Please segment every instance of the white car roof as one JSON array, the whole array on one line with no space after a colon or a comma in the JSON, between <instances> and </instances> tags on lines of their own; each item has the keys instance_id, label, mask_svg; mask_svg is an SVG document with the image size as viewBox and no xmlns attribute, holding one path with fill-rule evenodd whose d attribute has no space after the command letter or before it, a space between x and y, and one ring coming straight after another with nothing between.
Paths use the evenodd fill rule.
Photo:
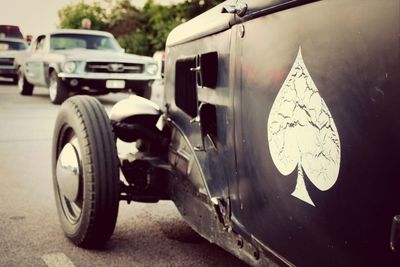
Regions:
<instances>
[{"instance_id":1,"label":"white car roof","mask_svg":"<svg viewBox=\"0 0 400 267\"><path fill-rule=\"evenodd\" d=\"M103 31L92 30L80 29L60 29L48 33L50 34L50 35L63 33L76 34L96 35L101 35L110 37L114 37L113 36L111 33Z\"/></svg>"}]
</instances>

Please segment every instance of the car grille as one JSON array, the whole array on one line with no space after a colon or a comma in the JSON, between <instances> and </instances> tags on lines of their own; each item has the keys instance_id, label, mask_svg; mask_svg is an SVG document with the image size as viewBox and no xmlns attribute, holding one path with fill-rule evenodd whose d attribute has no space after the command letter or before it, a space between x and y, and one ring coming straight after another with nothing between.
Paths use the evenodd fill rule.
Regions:
<instances>
[{"instance_id":1,"label":"car grille","mask_svg":"<svg viewBox=\"0 0 400 267\"><path fill-rule=\"evenodd\" d=\"M0 66L13 66L14 64L14 58L0 58Z\"/></svg>"},{"instance_id":2,"label":"car grille","mask_svg":"<svg viewBox=\"0 0 400 267\"><path fill-rule=\"evenodd\" d=\"M87 62L86 65L86 69L85 67L86 72L105 73L142 73L144 69L144 65L142 64L130 63L124 63L104 62Z\"/></svg>"}]
</instances>

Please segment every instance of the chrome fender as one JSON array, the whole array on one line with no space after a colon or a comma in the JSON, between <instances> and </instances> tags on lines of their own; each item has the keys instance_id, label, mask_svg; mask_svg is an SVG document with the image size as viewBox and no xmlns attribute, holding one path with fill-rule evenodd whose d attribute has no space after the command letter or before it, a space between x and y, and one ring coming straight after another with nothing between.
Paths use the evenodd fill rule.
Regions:
<instances>
[{"instance_id":1,"label":"chrome fender","mask_svg":"<svg viewBox=\"0 0 400 267\"><path fill-rule=\"evenodd\" d=\"M122 100L115 104L111 110L110 115L110 120L117 122L121 122L126 119L132 117L139 115L149 115L160 116L162 113L158 105L151 101L145 98L138 96L132 95L127 99Z\"/></svg>"}]
</instances>

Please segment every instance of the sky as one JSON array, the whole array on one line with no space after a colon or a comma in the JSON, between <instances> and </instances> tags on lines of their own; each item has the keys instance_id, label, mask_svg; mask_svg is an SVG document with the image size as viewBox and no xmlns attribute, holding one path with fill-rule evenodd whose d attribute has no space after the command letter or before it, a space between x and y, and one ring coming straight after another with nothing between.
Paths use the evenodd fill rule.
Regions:
<instances>
[{"instance_id":1,"label":"sky","mask_svg":"<svg viewBox=\"0 0 400 267\"><path fill-rule=\"evenodd\" d=\"M58 14L58 10L70 4L74 4L83 1L87 3L99 2L99 0L0 0L0 25L15 25L19 26L21 31L24 36L29 34L35 36L56 29L59 23ZM136 7L142 7L146 0L131 0ZM164 4L175 2L178 0L157 0L155 1Z\"/></svg>"}]
</instances>

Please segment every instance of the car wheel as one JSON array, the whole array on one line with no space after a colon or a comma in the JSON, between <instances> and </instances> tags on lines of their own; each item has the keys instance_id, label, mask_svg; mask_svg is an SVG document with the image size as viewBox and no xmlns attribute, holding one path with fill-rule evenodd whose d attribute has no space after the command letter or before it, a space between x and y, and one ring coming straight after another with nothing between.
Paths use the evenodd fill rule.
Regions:
<instances>
[{"instance_id":1,"label":"car wheel","mask_svg":"<svg viewBox=\"0 0 400 267\"><path fill-rule=\"evenodd\" d=\"M61 82L57 75L56 71L52 71L50 75L49 90L49 95L50 99L53 104L60 104L65 101L68 97L68 91L64 84Z\"/></svg>"},{"instance_id":2,"label":"car wheel","mask_svg":"<svg viewBox=\"0 0 400 267\"><path fill-rule=\"evenodd\" d=\"M14 84L18 84L19 78L17 74L16 76L12 77L12 83Z\"/></svg>"},{"instance_id":3,"label":"car wheel","mask_svg":"<svg viewBox=\"0 0 400 267\"><path fill-rule=\"evenodd\" d=\"M65 101L61 108L56 121L53 139L52 158L52 172L57 210L62 228L66 236L74 243L79 246L89 248L102 246L111 236L114 230L118 213L119 197L119 164L114 136L109 118L98 100L89 96L75 96Z\"/></svg>"},{"instance_id":4,"label":"car wheel","mask_svg":"<svg viewBox=\"0 0 400 267\"><path fill-rule=\"evenodd\" d=\"M27 81L25 76L23 72L20 69L18 72L18 85L19 93L22 95L28 96L32 95L34 86Z\"/></svg>"}]
</instances>

